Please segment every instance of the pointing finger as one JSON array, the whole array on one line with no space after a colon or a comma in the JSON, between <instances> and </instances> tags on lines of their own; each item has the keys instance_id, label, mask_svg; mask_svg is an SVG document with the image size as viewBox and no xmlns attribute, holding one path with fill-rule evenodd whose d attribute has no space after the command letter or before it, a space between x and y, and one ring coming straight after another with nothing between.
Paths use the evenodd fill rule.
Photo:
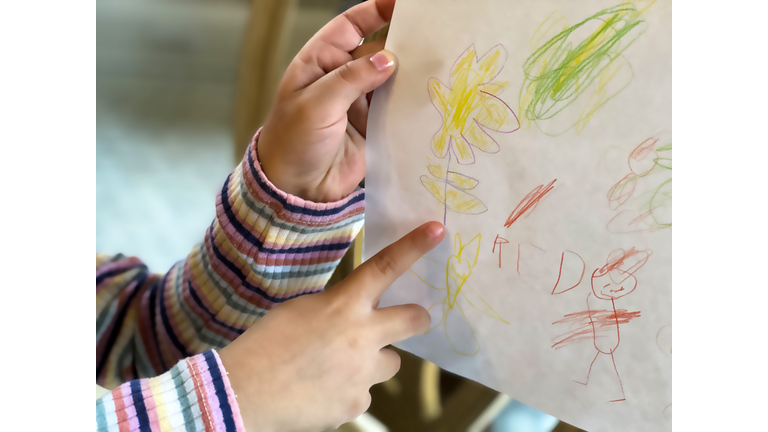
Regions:
<instances>
[{"instance_id":1,"label":"pointing finger","mask_svg":"<svg viewBox=\"0 0 768 432\"><path fill-rule=\"evenodd\" d=\"M438 222L427 222L384 249L354 270L347 279L349 290L362 290L362 294L372 305L395 280L413 265L421 256L434 248L443 239L445 232L444 227Z\"/></svg>"}]
</instances>

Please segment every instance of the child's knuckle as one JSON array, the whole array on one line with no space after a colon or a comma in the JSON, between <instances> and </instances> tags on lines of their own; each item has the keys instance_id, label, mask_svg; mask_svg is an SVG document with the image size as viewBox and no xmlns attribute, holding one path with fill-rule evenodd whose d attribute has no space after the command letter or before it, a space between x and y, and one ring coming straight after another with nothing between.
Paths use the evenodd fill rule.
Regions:
<instances>
[{"instance_id":1,"label":"child's knuckle","mask_svg":"<svg viewBox=\"0 0 768 432\"><path fill-rule=\"evenodd\" d=\"M423 330L429 319L429 316L423 308L417 307L413 307L409 312L409 317L411 328L414 333L419 333Z\"/></svg>"},{"instance_id":2,"label":"child's knuckle","mask_svg":"<svg viewBox=\"0 0 768 432\"><path fill-rule=\"evenodd\" d=\"M389 255L380 254L373 257L373 262L374 266L382 276L389 276L394 273L397 266L397 260L393 257Z\"/></svg>"},{"instance_id":3,"label":"child's knuckle","mask_svg":"<svg viewBox=\"0 0 768 432\"><path fill-rule=\"evenodd\" d=\"M361 80L361 74L359 70L351 65L351 63L346 63L337 69L337 74L341 79L349 84L354 85Z\"/></svg>"}]
</instances>

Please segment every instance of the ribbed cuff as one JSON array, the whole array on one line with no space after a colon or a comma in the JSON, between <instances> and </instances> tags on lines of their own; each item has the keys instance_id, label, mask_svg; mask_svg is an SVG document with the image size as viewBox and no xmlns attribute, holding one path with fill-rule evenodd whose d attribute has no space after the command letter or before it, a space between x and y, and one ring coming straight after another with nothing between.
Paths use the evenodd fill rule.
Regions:
<instances>
[{"instance_id":1,"label":"ribbed cuff","mask_svg":"<svg viewBox=\"0 0 768 432\"><path fill-rule=\"evenodd\" d=\"M342 200L329 203L315 203L286 193L278 189L266 178L259 164L256 148L260 131L256 133L241 165L228 178L217 200L217 222L230 244L251 267L255 283L261 286L270 302L281 302L298 295L321 290L338 262L343 256L362 227L364 214L364 190L360 188Z\"/></svg>"},{"instance_id":2,"label":"ribbed cuff","mask_svg":"<svg viewBox=\"0 0 768 432\"><path fill-rule=\"evenodd\" d=\"M241 432L245 430L235 396L224 368L216 351L211 350L180 361L171 370L155 378L135 380L123 384L97 401L96 408L97 431L120 430L136 431L145 430L199 432Z\"/></svg>"}]
</instances>

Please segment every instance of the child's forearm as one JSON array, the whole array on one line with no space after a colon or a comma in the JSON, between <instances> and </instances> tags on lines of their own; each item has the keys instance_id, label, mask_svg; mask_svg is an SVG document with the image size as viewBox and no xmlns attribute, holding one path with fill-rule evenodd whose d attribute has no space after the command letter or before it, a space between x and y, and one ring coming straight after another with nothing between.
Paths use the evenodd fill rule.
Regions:
<instances>
[{"instance_id":1,"label":"child's forearm","mask_svg":"<svg viewBox=\"0 0 768 432\"><path fill-rule=\"evenodd\" d=\"M177 361L212 348L222 348L243 332L275 305L294 297L321 290L362 226L364 206L364 190L358 190L338 202L320 204L309 202L276 190L261 172L255 147L258 132L242 163L227 179L216 201L216 218L206 232L203 242L195 247L186 259L173 266L164 276L150 273L137 258L97 257L97 381L109 389L127 380L157 375L167 370Z\"/></svg>"}]
</instances>

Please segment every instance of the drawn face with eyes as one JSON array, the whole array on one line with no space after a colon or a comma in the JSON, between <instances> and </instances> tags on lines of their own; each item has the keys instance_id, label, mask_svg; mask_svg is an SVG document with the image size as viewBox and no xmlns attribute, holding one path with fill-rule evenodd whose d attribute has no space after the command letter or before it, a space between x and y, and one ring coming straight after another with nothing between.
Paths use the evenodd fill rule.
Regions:
<instances>
[{"instance_id":1,"label":"drawn face with eyes","mask_svg":"<svg viewBox=\"0 0 768 432\"><path fill-rule=\"evenodd\" d=\"M623 297L635 290L638 282L634 275L648 260L652 252L650 251L639 251L634 248L630 248L629 250L617 249L609 254L606 264L593 272L591 280L592 289L595 296L600 299L607 300L614 300Z\"/></svg>"},{"instance_id":2,"label":"drawn face with eyes","mask_svg":"<svg viewBox=\"0 0 768 432\"><path fill-rule=\"evenodd\" d=\"M624 271L617 269L612 269L602 273L603 268L593 271L592 280L592 289L595 296L600 299L607 300L614 300L625 296L635 290L637 286L637 279L632 275Z\"/></svg>"}]
</instances>

